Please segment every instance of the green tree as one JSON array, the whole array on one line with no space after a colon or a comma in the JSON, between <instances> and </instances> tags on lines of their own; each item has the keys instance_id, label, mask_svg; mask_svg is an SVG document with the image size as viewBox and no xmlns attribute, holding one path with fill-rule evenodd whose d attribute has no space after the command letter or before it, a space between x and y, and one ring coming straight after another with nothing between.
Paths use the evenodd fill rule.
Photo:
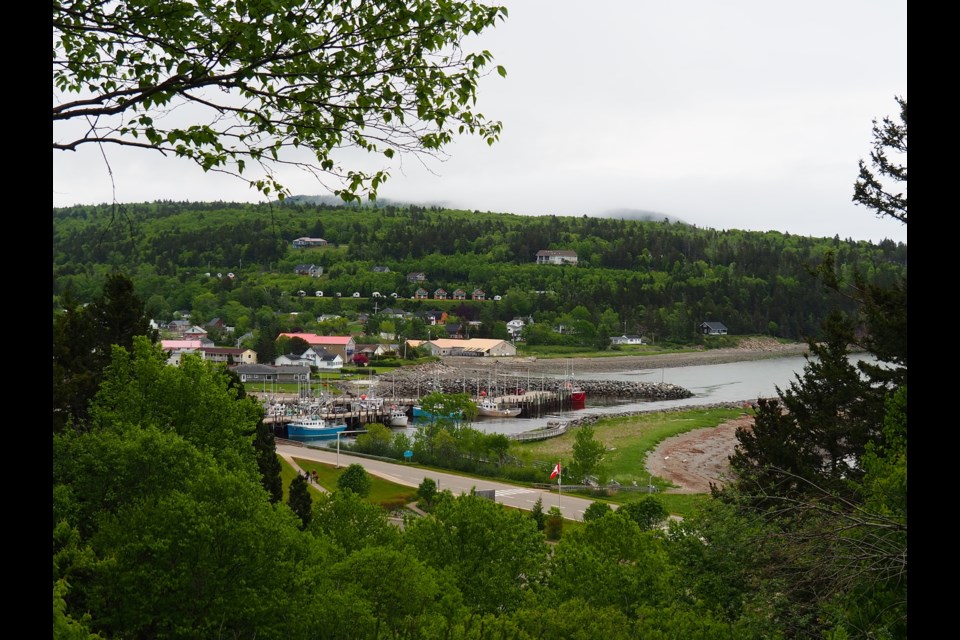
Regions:
<instances>
[{"instance_id":1,"label":"green tree","mask_svg":"<svg viewBox=\"0 0 960 640\"><path fill-rule=\"evenodd\" d=\"M547 540L556 541L561 538L563 530L563 518L562 513L559 508L555 506L551 506L547 512L544 526L544 530Z\"/></svg>"},{"instance_id":2,"label":"green tree","mask_svg":"<svg viewBox=\"0 0 960 640\"><path fill-rule=\"evenodd\" d=\"M383 169L368 173L341 166L335 151L347 145L390 159L396 154L438 154L460 133L476 134L492 145L502 127L475 109L478 82L494 59L488 51L469 52L465 40L507 18L506 8L470 2L421 2L416 5L388 0L358 4L344 0L319 4L305 0L229 2L172 0L164 3L162 12L133 3L107 4L86 0L53 3L54 150L75 150L85 145L138 147L194 160L202 169L240 176L263 194L286 194L272 167L292 164L339 185L333 192L348 201L374 195L389 173ZM174 124L159 115L189 104L195 117ZM292 152L303 148L309 161Z\"/></svg>"},{"instance_id":3,"label":"green tree","mask_svg":"<svg viewBox=\"0 0 960 640\"><path fill-rule=\"evenodd\" d=\"M271 502L278 503L282 501L283 496L282 465L276 451L276 443L271 427L265 423L263 417L260 417L255 428L253 444L262 484L269 494ZM227 388L235 393L238 400L243 401L247 396L245 388L238 373L229 369L224 369L228 382Z\"/></svg>"},{"instance_id":4,"label":"green tree","mask_svg":"<svg viewBox=\"0 0 960 640\"><path fill-rule=\"evenodd\" d=\"M132 352L114 346L113 358L91 408L92 429L125 430L132 424L142 428L150 426L175 432L202 451L259 481L259 474L253 442L257 423L262 419L263 409L253 397L238 398L238 392L224 368L192 354L185 355L177 367L167 366L165 352L143 336L135 337Z\"/></svg>"},{"instance_id":5,"label":"green tree","mask_svg":"<svg viewBox=\"0 0 960 640\"><path fill-rule=\"evenodd\" d=\"M422 409L433 415L439 422L470 422L477 416L477 407L468 394L464 393L452 393L432 392L422 397L420 403Z\"/></svg>"},{"instance_id":6,"label":"green tree","mask_svg":"<svg viewBox=\"0 0 960 640\"><path fill-rule=\"evenodd\" d=\"M609 504L601 502L593 502L584 510L583 519L586 522L596 520L608 514L613 513L613 509Z\"/></svg>"},{"instance_id":7,"label":"green tree","mask_svg":"<svg viewBox=\"0 0 960 640\"><path fill-rule=\"evenodd\" d=\"M371 480L365 468L359 464L355 463L348 466L346 470L338 477L337 482L338 489L351 491L361 497L366 497L369 493L371 486Z\"/></svg>"},{"instance_id":8,"label":"green tree","mask_svg":"<svg viewBox=\"0 0 960 640\"><path fill-rule=\"evenodd\" d=\"M278 355L294 354L301 355L310 348L309 342L298 336L279 336L275 343L275 350Z\"/></svg>"},{"instance_id":9,"label":"green tree","mask_svg":"<svg viewBox=\"0 0 960 640\"><path fill-rule=\"evenodd\" d=\"M98 632L108 637L216 637L223 632L232 637L277 637L298 632L299 622L289 620L285 606L307 608L308 594L319 586L308 568L313 563L331 561L323 544L298 531L299 520L288 509L276 509L269 503L259 483L222 467L206 467L182 481L180 488L156 499L126 505L103 520L90 543L99 556L111 558L89 581L87 603Z\"/></svg>"},{"instance_id":10,"label":"green tree","mask_svg":"<svg viewBox=\"0 0 960 640\"><path fill-rule=\"evenodd\" d=\"M776 548L763 572L778 581L776 606L802 636L834 634L847 638L902 637L907 633L906 468L907 287L905 275L885 286L869 284L857 265L840 270L831 251L816 271L827 286L856 302L859 323L834 310L823 324L824 339L818 344L810 341L811 353L802 375L787 390L778 390L779 400L759 403L753 432L738 431L738 447L730 461L739 479L718 495L748 513L757 509L775 533L767 541ZM875 148L871 158L879 174L872 174L863 161L853 200L906 225L907 203L905 195L886 191L889 181L906 183L906 168L886 153L906 153L906 101L901 99L901 124L886 119L882 128L874 123ZM848 347L858 342L880 361L878 365L848 363Z\"/></svg>"},{"instance_id":11,"label":"green tree","mask_svg":"<svg viewBox=\"0 0 960 640\"><path fill-rule=\"evenodd\" d=\"M890 217L907 224L907 195L903 192L893 192L901 182L906 190L907 176L906 156L907 152L907 98L896 97L900 110L898 122L886 116L880 124L874 119L873 126L873 150L870 155L870 168L864 160L859 160L859 176L855 183L853 201L874 210L879 217Z\"/></svg>"},{"instance_id":12,"label":"green tree","mask_svg":"<svg viewBox=\"0 0 960 640\"><path fill-rule=\"evenodd\" d=\"M435 480L431 478L424 478L418 487L417 494L419 499L418 506L425 510L429 510L432 506L437 494L437 485Z\"/></svg>"},{"instance_id":13,"label":"green tree","mask_svg":"<svg viewBox=\"0 0 960 640\"><path fill-rule=\"evenodd\" d=\"M577 597L596 607L614 606L625 615L633 617L639 604L662 605L671 601L674 595L670 563L662 542L650 533L641 531L634 521L627 518L612 516L599 518L569 532L555 547L547 572L545 604L549 606Z\"/></svg>"},{"instance_id":14,"label":"green tree","mask_svg":"<svg viewBox=\"0 0 960 640\"><path fill-rule=\"evenodd\" d=\"M312 497L309 491L309 486L307 478L303 474L299 474L291 482L288 491L288 505L301 521L301 529L305 529L310 525L312 518Z\"/></svg>"},{"instance_id":15,"label":"green tree","mask_svg":"<svg viewBox=\"0 0 960 640\"><path fill-rule=\"evenodd\" d=\"M68 584L62 580L54 583L53 596L53 637L59 640L103 640L103 636L92 632L87 628L91 621L88 613L78 620L71 617L67 612L67 604L64 597L68 591Z\"/></svg>"},{"instance_id":16,"label":"green tree","mask_svg":"<svg viewBox=\"0 0 960 640\"><path fill-rule=\"evenodd\" d=\"M868 443L879 435L883 409L883 390L871 386L849 359L848 342L852 332L850 320L835 312L826 323L827 339L820 343L811 343L803 373L785 389L778 389L779 401L759 401L752 429L738 428L736 449L730 463L738 476L740 488L746 493L784 497L815 493L822 489L841 491L850 496L850 479L858 479L863 473L858 461Z\"/></svg>"},{"instance_id":17,"label":"green tree","mask_svg":"<svg viewBox=\"0 0 960 640\"><path fill-rule=\"evenodd\" d=\"M639 526L642 531L649 531L661 525L667 518L670 515L659 499L653 496L645 496L643 498L629 502L619 507L615 512L629 518Z\"/></svg>"},{"instance_id":18,"label":"green tree","mask_svg":"<svg viewBox=\"0 0 960 640\"><path fill-rule=\"evenodd\" d=\"M518 511L504 509L501 505L471 493L438 500L430 516L413 520L407 527L404 538L424 564L449 574L462 593L467 606L474 612L487 613L511 611L519 607L530 584L540 577L546 557L545 541L532 520Z\"/></svg>"},{"instance_id":19,"label":"green tree","mask_svg":"<svg viewBox=\"0 0 960 640\"><path fill-rule=\"evenodd\" d=\"M144 336L153 343L158 340L158 332L151 328L141 299L136 295L132 281L121 273L108 274L100 295L88 306L79 305L70 295L65 296L66 309L54 316L53 339L53 427L56 432L72 420L81 429L89 417L88 406L94 396L112 357L112 347L116 345L131 350L135 336Z\"/></svg>"},{"instance_id":20,"label":"green tree","mask_svg":"<svg viewBox=\"0 0 960 640\"><path fill-rule=\"evenodd\" d=\"M393 435L390 429L381 423L371 423L366 426L366 433L358 435L356 439L355 448L359 451L375 455L384 456L390 452Z\"/></svg>"},{"instance_id":21,"label":"green tree","mask_svg":"<svg viewBox=\"0 0 960 640\"><path fill-rule=\"evenodd\" d=\"M544 530L546 522L546 515L543 508L542 496L539 495L530 513L531 518L536 522L537 528L540 532Z\"/></svg>"},{"instance_id":22,"label":"green tree","mask_svg":"<svg viewBox=\"0 0 960 640\"><path fill-rule=\"evenodd\" d=\"M276 452L275 439L271 427L264 422L262 418L257 422L254 444L262 484L270 496L271 502L277 503L281 501L283 496L283 487L281 475L282 466Z\"/></svg>"},{"instance_id":23,"label":"green tree","mask_svg":"<svg viewBox=\"0 0 960 640\"><path fill-rule=\"evenodd\" d=\"M390 546L397 542L399 535L399 529L388 521L386 512L378 505L372 504L352 491L335 491L319 496L313 503L313 514L308 530L314 534L328 537L341 549L348 554L364 548L376 546Z\"/></svg>"},{"instance_id":24,"label":"green tree","mask_svg":"<svg viewBox=\"0 0 960 640\"><path fill-rule=\"evenodd\" d=\"M575 441L573 446L572 475L578 482L598 471L605 451L604 444L594 438L595 431L591 425L582 425L575 432Z\"/></svg>"},{"instance_id":25,"label":"green tree","mask_svg":"<svg viewBox=\"0 0 960 640\"><path fill-rule=\"evenodd\" d=\"M340 595L364 603L363 608L372 613L376 621L366 637L378 638L384 625L389 631L389 637L417 637L417 627L425 610L435 607L440 588L434 570L426 566L407 550L381 547L369 547L355 552L332 568L333 578L346 586L345 593Z\"/></svg>"}]
</instances>

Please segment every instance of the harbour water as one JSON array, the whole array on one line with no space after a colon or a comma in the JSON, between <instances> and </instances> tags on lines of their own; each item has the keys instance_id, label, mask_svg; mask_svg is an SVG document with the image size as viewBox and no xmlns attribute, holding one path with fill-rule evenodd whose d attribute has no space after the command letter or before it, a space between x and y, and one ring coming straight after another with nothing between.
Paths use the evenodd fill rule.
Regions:
<instances>
[{"instance_id":1,"label":"harbour water","mask_svg":"<svg viewBox=\"0 0 960 640\"><path fill-rule=\"evenodd\" d=\"M570 411L546 413L537 417L499 418L479 418L470 426L484 432L514 434L545 426L548 422L575 418L590 414L612 414L626 412L654 411L732 402L749 402L761 397L776 397L778 388L785 389L802 374L806 359L802 356L785 357L733 363L600 373L581 377L596 380L617 380L633 382L665 382L681 386L691 391L694 396L682 399L655 401L617 400L588 397L584 408ZM859 360L875 361L874 357L864 354L852 354L849 359L854 363ZM412 439L417 427L412 425L404 429L394 429L407 433Z\"/></svg>"}]
</instances>

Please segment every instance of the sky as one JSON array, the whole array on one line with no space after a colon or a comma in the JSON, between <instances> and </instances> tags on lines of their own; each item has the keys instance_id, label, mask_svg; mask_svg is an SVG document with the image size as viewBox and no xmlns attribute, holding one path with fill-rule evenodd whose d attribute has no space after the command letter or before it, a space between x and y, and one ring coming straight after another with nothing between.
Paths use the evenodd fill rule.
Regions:
<instances>
[{"instance_id":1,"label":"sky","mask_svg":"<svg viewBox=\"0 0 960 640\"><path fill-rule=\"evenodd\" d=\"M896 96L907 97L907 0L810 0L801 4L755 0L656 2L644 0L606 0L590 3L563 0L506 0L510 18L466 43L471 50L488 49L508 74L486 76L479 86L478 111L504 124L500 140L491 147L478 138L458 138L442 162L407 157L389 167L391 177L379 190L380 199L524 215L591 216L639 210L706 228L788 232L796 235L907 242L906 226L851 202L860 159L870 158L873 120L899 117ZM53 151L53 206L165 200L260 202L266 199L235 178L206 174L192 163L141 149L108 149L109 171L100 150L92 147L75 152ZM282 177L293 195L324 195L323 187L299 171Z\"/></svg>"}]
</instances>

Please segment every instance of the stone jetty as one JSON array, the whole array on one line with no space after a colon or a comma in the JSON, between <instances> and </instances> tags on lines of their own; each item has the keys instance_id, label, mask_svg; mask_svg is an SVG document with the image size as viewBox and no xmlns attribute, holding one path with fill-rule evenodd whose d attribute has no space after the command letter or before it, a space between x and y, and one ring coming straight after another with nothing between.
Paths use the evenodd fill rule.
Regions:
<instances>
[{"instance_id":1,"label":"stone jetty","mask_svg":"<svg viewBox=\"0 0 960 640\"><path fill-rule=\"evenodd\" d=\"M373 392L382 397L419 397L432 392L451 393L465 393L476 397L481 391L494 396L517 395L518 390L554 392L560 394L568 391L566 385L572 381L564 378L530 378L526 376L502 374L495 377L471 376L462 370L439 363L429 363L415 367L406 367L377 377ZM579 378L572 382L586 392L588 398L594 397L654 400L668 400L689 398L694 394L687 389L670 383L631 382L608 380L588 380Z\"/></svg>"}]
</instances>

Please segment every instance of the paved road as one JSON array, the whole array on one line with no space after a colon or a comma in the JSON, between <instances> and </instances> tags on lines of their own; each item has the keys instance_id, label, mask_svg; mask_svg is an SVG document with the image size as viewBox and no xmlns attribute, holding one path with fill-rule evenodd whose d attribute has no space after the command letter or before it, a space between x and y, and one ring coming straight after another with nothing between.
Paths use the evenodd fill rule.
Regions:
<instances>
[{"instance_id":1,"label":"paved road","mask_svg":"<svg viewBox=\"0 0 960 640\"><path fill-rule=\"evenodd\" d=\"M339 461L340 467L359 462L371 474L399 484L417 488L426 477L434 478L440 490L449 490L457 495L475 490L495 490L495 502L520 509L531 510L538 498L542 498L542 505L545 513L551 506L558 506L566 519L582 521L584 510L591 504L592 500L530 488L517 486L489 480L466 477L394 463L383 462L320 449L278 443L275 450L286 459L293 457L335 464Z\"/></svg>"}]
</instances>

